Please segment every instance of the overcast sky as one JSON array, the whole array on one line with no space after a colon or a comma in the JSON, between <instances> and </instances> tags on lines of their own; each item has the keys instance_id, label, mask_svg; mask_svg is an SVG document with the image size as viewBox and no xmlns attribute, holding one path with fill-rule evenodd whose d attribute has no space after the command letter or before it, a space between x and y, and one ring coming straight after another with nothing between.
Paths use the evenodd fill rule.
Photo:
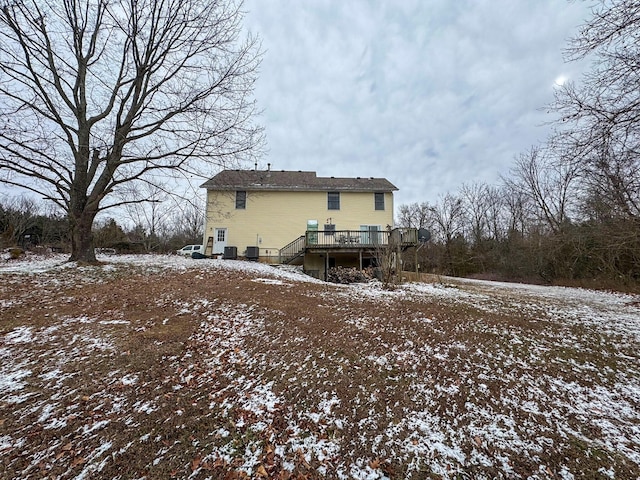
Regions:
<instances>
[{"instance_id":1,"label":"overcast sky","mask_svg":"<svg viewBox=\"0 0 640 480\"><path fill-rule=\"evenodd\" d=\"M554 83L579 78L584 65L565 63L562 53L567 41L589 15L589 2L557 0L362 0L339 1L245 0L245 27L261 38L265 53L256 87L256 96L263 114L259 121L265 126L269 150L262 163L270 162L273 169L313 170L320 176L362 176L385 177L398 187L395 204L438 200L438 196L474 181L497 183L501 174L507 174L514 157L545 138L550 128L544 124L554 118L543 108L553 100Z\"/></svg>"}]
</instances>

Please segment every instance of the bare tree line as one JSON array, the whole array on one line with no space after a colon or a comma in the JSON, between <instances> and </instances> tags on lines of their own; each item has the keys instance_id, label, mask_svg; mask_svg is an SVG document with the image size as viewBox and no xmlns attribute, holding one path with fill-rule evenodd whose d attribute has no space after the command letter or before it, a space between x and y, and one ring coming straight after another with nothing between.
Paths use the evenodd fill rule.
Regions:
<instances>
[{"instance_id":1,"label":"bare tree line","mask_svg":"<svg viewBox=\"0 0 640 480\"><path fill-rule=\"evenodd\" d=\"M518 155L509 172L496 187L480 183L463 185L458 192L445 195L432 204L425 203L400 206L398 222L402 226L426 227L432 230L434 241L424 252L421 261L424 269L457 275L492 274L509 278L523 278L553 281L564 279L636 285L640 279L640 87L640 42L640 3L627 0L600 1L593 9L593 16L569 42L566 53L569 60L591 57L593 66L578 84L570 82L556 89L554 102L549 109L556 117L554 132L546 142Z\"/></svg>"},{"instance_id":2,"label":"bare tree line","mask_svg":"<svg viewBox=\"0 0 640 480\"><path fill-rule=\"evenodd\" d=\"M567 173L552 166L547 169L536 163L538 157L529 154L518 159L514 168L499 187L483 183L463 184L459 191L441 196L435 204L426 202L401 205L398 212L398 225L405 227L427 228L433 234L430 243L418 252L422 271L455 275L485 274L501 278L545 281L570 280L603 280L635 284L640 278L640 225L637 216L604 214L590 206L592 200L585 177L576 177L567 184ZM413 252L405 258L405 269L415 269Z\"/></svg>"},{"instance_id":3,"label":"bare tree line","mask_svg":"<svg viewBox=\"0 0 640 480\"><path fill-rule=\"evenodd\" d=\"M156 253L172 252L186 244L201 243L203 235L204 214L201 202L184 202L181 198L173 197L167 193L161 198L157 197L155 202L132 203L117 219L105 216L96 220L92 232L95 248L112 248L121 253L135 252ZM0 248L18 246L27 248L40 247L66 252L71 251L71 239L68 217L47 203L39 203L31 197L21 196L0 201Z\"/></svg>"}]
</instances>

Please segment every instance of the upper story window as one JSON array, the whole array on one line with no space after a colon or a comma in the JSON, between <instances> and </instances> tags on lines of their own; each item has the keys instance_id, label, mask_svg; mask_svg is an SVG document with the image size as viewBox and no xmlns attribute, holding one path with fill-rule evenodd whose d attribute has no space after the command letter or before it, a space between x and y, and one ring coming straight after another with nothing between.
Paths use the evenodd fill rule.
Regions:
<instances>
[{"instance_id":1,"label":"upper story window","mask_svg":"<svg viewBox=\"0 0 640 480\"><path fill-rule=\"evenodd\" d=\"M247 192L245 191L236 191L235 208L238 209L245 209L246 207L246 196Z\"/></svg>"},{"instance_id":2,"label":"upper story window","mask_svg":"<svg viewBox=\"0 0 640 480\"><path fill-rule=\"evenodd\" d=\"M374 192L374 198L375 210L385 210L384 193L380 192L376 192L375 194Z\"/></svg>"},{"instance_id":3,"label":"upper story window","mask_svg":"<svg viewBox=\"0 0 640 480\"><path fill-rule=\"evenodd\" d=\"M330 210L340 210L340 193L338 192L328 192L327 198L328 202L328 207L326 207Z\"/></svg>"}]
</instances>

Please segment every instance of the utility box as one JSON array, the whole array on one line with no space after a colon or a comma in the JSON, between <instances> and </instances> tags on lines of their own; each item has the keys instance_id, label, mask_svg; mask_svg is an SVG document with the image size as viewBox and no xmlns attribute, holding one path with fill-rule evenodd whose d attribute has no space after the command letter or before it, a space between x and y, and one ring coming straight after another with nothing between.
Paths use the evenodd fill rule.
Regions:
<instances>
[{"instance_id":1,"label":"utility box","mask_svg":"<svg viewBox=\"0 0 640 480\"><path fill-rule=\"evenodd\" d=\"M255 246L247 246L246 249L246 258L249 260L257 261L259 258L259 247Z\"/></svg>"},{"instance_id":2,"label":"utility box","mask_svg":"<svg viewBox=\"0 0 640 480\"><path fill-rule=\"evenodd\" d=\"M237 247L235 246L225 246L224 249L223 259L230 259L234 260L237 259Z\"/></svg>"}]
</instances>

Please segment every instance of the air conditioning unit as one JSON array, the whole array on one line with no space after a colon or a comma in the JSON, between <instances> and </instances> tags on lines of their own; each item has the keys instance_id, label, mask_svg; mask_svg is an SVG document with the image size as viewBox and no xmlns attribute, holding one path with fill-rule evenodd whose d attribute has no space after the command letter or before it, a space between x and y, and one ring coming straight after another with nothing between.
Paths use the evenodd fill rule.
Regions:
<instances>
[{"instance_id":1,"label":"air conditioning unit","mask_svg":"<svg viewBox=\"0 0 640 480\"><path fill-rule=\"evenodd\" d=\"M245 255L248 260L258 260L259 256L259 247L255 246L247 246L246 249L246 255Z\"/></svg>"},{"instance_id":2,"label":"air conditioning unit","mask_svg":"<svg viewBox=\"0 0 640 480\"><path fill-rule=\"evenodd\" d=\"M234 260L237 259L237 247L235 246L225 246L224 249L223 259L230 259Z\"/></svg>"}]
</instances>

